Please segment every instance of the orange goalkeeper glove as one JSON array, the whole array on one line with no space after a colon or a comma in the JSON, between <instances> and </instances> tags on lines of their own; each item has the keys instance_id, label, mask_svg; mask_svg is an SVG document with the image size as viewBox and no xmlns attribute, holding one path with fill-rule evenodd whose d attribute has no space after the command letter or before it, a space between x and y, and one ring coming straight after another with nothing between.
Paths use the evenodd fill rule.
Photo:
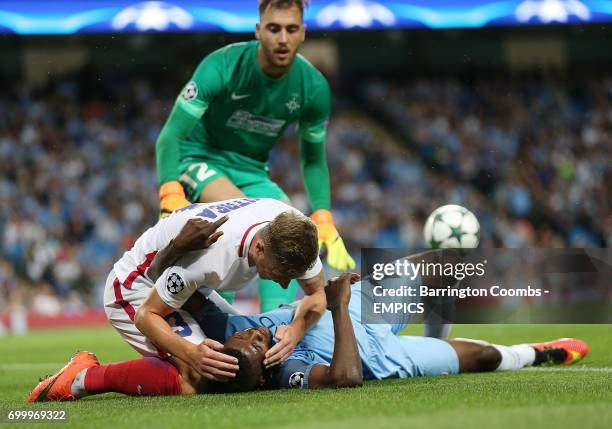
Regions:
<instances>
[{"instance_id":1,"label":"orange goalkeeper glove","mask_svg":"<svg viewBox=\"0 0 612 429\"><path fill-rule=\"evenodd\" d=\"M330 267L340 271L344 271L348 269L355 269L355 262L346 249L343 241L334 225L331 212L327 210L321 209L314 212L311 217L317 226L319 243L320 250L324 244L327 248L327 262Z\"/></svg>"},{"instance_id":2,"label":"orange goalkeeper glove","mask_svg":"<svg viewBox=\"0 0 612 429\"><path fill-rule=\"evenodd\" d=\"M177 181L172 181L162 184L159 190L160 206L160 217L166 217L176 210L191 204L186 198L182 185Z\"/></svg>"}]
</instances>

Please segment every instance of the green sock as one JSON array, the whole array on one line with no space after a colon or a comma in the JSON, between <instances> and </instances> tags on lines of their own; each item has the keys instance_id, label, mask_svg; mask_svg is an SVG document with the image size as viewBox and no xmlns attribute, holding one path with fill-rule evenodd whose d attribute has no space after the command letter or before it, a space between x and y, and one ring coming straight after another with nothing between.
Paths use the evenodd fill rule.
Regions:
<instances>
[{"instance_id":1,"label":"green sock","mask_svg":"<svg viewBox=\"0 0 612 429\"><path fill-rule=\"evenodd\" d=\"M280 285L273 281L260 279L259 284L259 293L261 304L261 311L264 312L275 309L284 304L288 304L295 301L298 287L298 283L295 279L291 281L287 289L283 289Z\"/></svg>"},{"instance_id":2,"label":"green sock","mask_svg":"<svg viewBox=\"0 0 612 429\"><path fill-rule=\"evenodd\" d=\"M219 294L222 297L230 304L232 304L234 300L236 293L235 291L220 291Z\"/></svg>"}]
</instances>

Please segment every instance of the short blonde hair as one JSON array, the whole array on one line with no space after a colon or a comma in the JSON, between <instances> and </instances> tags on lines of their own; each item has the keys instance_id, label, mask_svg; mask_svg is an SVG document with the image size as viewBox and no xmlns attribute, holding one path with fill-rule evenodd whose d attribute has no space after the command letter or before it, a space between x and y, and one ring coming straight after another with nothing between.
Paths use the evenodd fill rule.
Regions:
<instances>
[{"instance_id":1,"label":"short blonde hair","mask_svg":"<svg viewBox=\"0 0 612 429\"><path fill-rule=\"evenodd\" d=\"M319 254L317 228L315 224L307 217L301 214L291 210L280 214L268 225L263 230L262 234L265 246L269 249L279 268L292 277L296 278L301 276L314 265Z\"/></svg>"}]
</instances>

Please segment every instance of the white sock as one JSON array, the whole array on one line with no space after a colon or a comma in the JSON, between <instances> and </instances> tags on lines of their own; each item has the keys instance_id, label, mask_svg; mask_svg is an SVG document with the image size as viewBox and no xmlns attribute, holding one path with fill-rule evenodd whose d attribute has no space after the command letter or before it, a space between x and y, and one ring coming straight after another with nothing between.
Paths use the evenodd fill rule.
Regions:
<instances>
[{"instance_id":1,"label":"white sock","mask_svg":"<svg viewBox=\"0 0 612 429\"><path fill-rule=\"evenodd\" d=\"M496 371L515 370L520 369L533 364L535 360L535 349L529 345L526 344L522 344L510 346L505 346L492 344L493 347L499 351L502 357L501 361Z\"/></svg>"},{"instance_id":2,"label":"white sock","mask_svg":"<svg viewBox=\"0 0 612 429\"><path fill-rule=\"evenodd\" d=\"M71 394L77 398L81 398L89 395L85 388L85 377L86 373L89 368L86 368L79 372L76 376L71 385Z\"/></svg>"}]
</instances>

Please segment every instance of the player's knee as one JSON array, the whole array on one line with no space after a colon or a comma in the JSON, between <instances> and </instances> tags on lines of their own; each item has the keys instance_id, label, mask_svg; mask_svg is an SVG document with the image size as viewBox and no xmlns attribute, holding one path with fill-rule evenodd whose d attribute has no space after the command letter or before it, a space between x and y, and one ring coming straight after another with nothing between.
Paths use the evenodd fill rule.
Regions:
<instances>
[{"instance_id":1,"label":"player's knee","mask_svg":"<svg viewBox=\"0 0 612 429\"><path fill-rule=\"evenodd\" d=\"M494 371L498 368L502 358L498 350L491 346L483 346L476 351L474 356L475 368L476 372L483 372Z\"/></svg>"}]
</instances>

